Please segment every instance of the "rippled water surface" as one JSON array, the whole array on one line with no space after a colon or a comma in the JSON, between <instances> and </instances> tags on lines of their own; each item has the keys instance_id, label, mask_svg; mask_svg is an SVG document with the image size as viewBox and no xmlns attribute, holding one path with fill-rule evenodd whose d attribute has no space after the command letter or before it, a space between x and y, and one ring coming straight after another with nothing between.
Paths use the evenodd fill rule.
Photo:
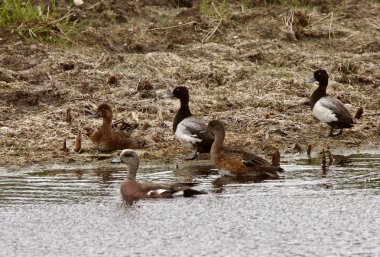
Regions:
<instances>
[{"instance_id":1,"label":"rippled water surface","mask_svg":"<svg viewBox=\"0 0 380 257\"><path fill-rule=\"evenodd\" d=\"M51 167L37 171L8 171L0 168L0 256L380 256L380 153L337 156L332 164L325 169L321 168L319 158L310 159L298 156L286 156L284 164L286 172L281 180L258 183L223 178L204 162L193 162L177 169L173 167L144 167L137 177L143 181L199 181L197 188L209 193L195 197L154 200L142 200L131 206L124 204L119 193L119 187L126 174L121 166L104 169Z\"/></svg>"}]
</instances>

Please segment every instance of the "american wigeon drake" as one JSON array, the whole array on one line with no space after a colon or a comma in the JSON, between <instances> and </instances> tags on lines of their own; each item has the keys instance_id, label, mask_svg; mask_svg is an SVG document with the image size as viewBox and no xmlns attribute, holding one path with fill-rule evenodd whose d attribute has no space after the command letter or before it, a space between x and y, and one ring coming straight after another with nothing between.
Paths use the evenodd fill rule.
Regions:
<instances>
[{"instance_id":1,"label":"american wigeon drake","mask_svg":"<svg viewBox=\"0 0 380 257\"><path fill-rule=\"evenodd\" d=\"M164 98L178 98L181 105L175 116L173 123L173 130L176 137L184 146L193 149L194 153L189 157L185 159L192 160L196 158L199 153L209 153L213 142L214 138L207 130L207 125L202 121L193 117L193 116L189 108L189 92L186 87L180 86L182 87L176 87L171 94L164 96Z\"/></svg>"},{"instance_id":2,"label":"american wigeon drake","mask_svg":"<svg viewBox=\"0 0 380 257\"><path fill-rule=\"evenodd\" d=\"M120 190L122 195L124 199L129 201L138 199L143 198L170 198L174 196L179 196L190 197L194 195L200 194L204 194L204 192L195 190L191 188L196 183L175 183L171 184L165 183L148 183L138 182L136 179L136 174L138 170L139 166L139 158L135 151L129 149L125 149L120 153L120 157L112 161L113 163L117 163L121 162L127 165L128 169L127 179L122 183Z\"/></svg>"},{"instance_id":3,"label":"american wigeon drake","mask_svg":"<svg viewBox=\"0 0 380 257\"><path fill-rule=\"evenodd\" d=\"M96 131L89 135L91 140L97 149L101 151L106 152L117 150L121 150L127 148L137 149L142 147L142 142L133 138L131 138L128 134L121 131L118 131L112 128L112 121L113 115L111 107L107 104L103 103L98 106L96 112L96 117L103 117L103 123L101 127L96 130Z\"/></svg>"},{"instance_id":4,"label":"american wigeon drake","mask_svg":"<svg viewBox=\"0 0 380 257\"><path fill-rule=\"evenodd\" d=\"M334 136L342 134L343 128L349 128L353 127L354 122L355 123L351 114L347 109L342 102L332 96L328 95L326 91L328 84L328 79L329 77L326 70L316 70L313 76L306 82L308 83L319 82L319 86L312 94L310 98L310 107L312 111L314 116L319 120L326 123L330 126L330 131L329 135ZM332 132L335 128L341 130L337 133Z\"/></svg>"},{"instance_id":5,"label":"american wigeon drake","mask_svg":"<svg viewBox=\"0 0 380 257\"><path fill-rule=\"evenodd\" d=\"M279 177L278 172L283 172L282 168L273 165L268 161L260 157L253 154L243 154L240 159L236 157L236 154L230 156L225 153L223 144L225 136L225 130L224 126L222 122L218 120L211 120L208 125L208 130L215 136L215 140L211 148L210 155L211 159L214 164L219 170L221 174L229 176L250 176L259 177L263 179L275 179Z\"/></svg>"}]
</instances>

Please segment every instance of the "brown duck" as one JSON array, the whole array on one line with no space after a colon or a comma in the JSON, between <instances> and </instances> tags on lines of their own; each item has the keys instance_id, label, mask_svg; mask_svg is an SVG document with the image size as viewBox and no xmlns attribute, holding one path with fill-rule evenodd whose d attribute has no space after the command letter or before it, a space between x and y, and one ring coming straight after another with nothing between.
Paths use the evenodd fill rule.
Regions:
<instances>
[{"instance_id":1,"label":"brown duck","mask_svg":"<svg viewBox=\"0 0 380 257\"><path fill-rule=\"evenodd\" d=\"M107 104L104 103L99 105L96 111L96 117L103 117L103 125L90 135L91 140L97 149L103 152L108 152L116 150L121 150L127 148L137 149L142 147L142 142L130 137L127 133L120 131L115 130L112 126L112 121L113 115L111 107Z\"/></svg>"},{"instance_id":2,"label":"brown duck","mask_svg":"<svg viewBox=\"0 0 380 257\"><path fill-rule=\"evenodd\" d=\"M249 176L260 177L264 179L277 178L279 177L277 172L283 172L282 168L273 165L268 161L260 157L253 154L249 154L242 151L239 159L236 155L240 152L234 151L234 154L225 153L223 144L225 136L225 129L223 124L218 120L214 120L209 122L208 126L208 130L214 135L215 139L213 144L211 148L210 155L211 159L214 164L219 170L221 174L229 176Z\"/></svg>"},{"instance_id":3,"label":"brown duck","mask_svg":"<svg viewBox=\"0 0 380 257\"><path fill-rule=\"evenodd\" d=\"M125 200L130 203L132 201L137 200L141 198L170 198L174 196L180 196L189 197L198 194L204 194L204 192L195 190L191 188L196 183L150 183L138 182L136 179L136 174L138 170L139 166L139 158L135 151L129 149L125 149L120 153L120 157L111 162L116 163L122 162L128 166L128 173L127 178L122 184L120 188L121 193L124 199Z\"/></svg>"}]
</instances>

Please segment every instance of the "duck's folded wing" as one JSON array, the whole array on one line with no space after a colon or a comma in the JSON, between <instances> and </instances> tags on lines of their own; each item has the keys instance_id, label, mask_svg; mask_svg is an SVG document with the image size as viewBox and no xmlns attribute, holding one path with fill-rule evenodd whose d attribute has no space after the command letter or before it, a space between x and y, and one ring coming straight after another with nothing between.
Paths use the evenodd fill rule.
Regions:
<instances>
[{"instance_id":1,"label":"duck's folded wing","mask_svg":"<svg viewBox=\"0 0 380 257\"><path fill-rule=\"evenodd\" d=\"M272 164L270 162L263 158L252 153L247 152L242 150L239 150L227 147L224 151L229 156L233 156L234 158L238 158L242 160L242 161L247 167L258 166L272 166Z\"/></svg>"},{"instance_id":2,"label":"duck's folded wing","mask_svg":"<svg viewBox=\"0 0 380 257\"><path fill-rule=\"evenodd\" d=\"M212 140L215 138L207 131L207 126L204 122L193 117L190 117L185 119L177 126L180 126L189 133L192 137L201 139L203 141L207 141Z\"/></svg>"},{"instance_id":3,"label":"duck's folded wing","mask_svg":"<svg viewBox=\"0 0 380 257\"><path fill-rule=\"evenodd\" d=\"M318 102L320 105L330 110L334 113L338 120L338 121L348 123L350 124L353 123L353 119L351 114L342 102L335 98L331 96L328 96L321 98Z\"/></svg>"}]
</instances>

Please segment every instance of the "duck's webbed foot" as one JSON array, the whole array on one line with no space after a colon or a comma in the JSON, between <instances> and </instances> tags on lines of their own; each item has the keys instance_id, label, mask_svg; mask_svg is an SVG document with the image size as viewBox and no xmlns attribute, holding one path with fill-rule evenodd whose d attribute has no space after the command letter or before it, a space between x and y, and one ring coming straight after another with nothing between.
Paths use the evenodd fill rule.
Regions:
<instances>
[{"instance_id":1,"label":"duck's webbed foot","mask_svg":"<svg viewBox=\"0 0 380 257\"><path fill-rule=\"evenodd\" d=\"M334 133L333 129L331 128L329 135L331 137L337 136L342 134L342 129L339 130L339 132Z\"/></svg>"},{"instance_id":2,"label":"duck's webbed foot","mask_svg":"<svg viewBox=\"0 0 380 257\"><path fill-rule=\"evenodd\" d=\"M191 154L186 157L185 160L193 160L197 158L198 154L198 152L197 151L193 151L195 152Z\"/></svg>"}]
</instances>

